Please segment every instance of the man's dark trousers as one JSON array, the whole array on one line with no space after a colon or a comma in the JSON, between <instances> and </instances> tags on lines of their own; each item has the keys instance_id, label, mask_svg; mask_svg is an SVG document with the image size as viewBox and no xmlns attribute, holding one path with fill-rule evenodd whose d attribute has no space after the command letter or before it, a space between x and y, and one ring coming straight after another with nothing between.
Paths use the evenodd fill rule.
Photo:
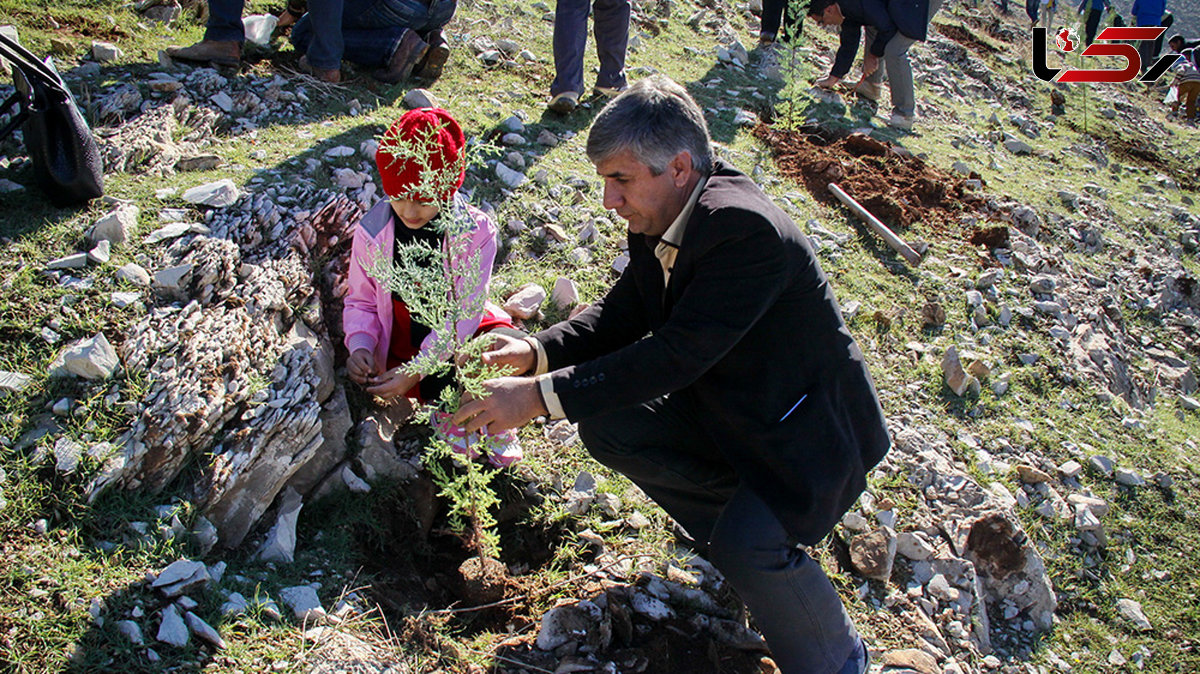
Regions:
<instances>
[{"instance_id":1,"label":"man's dark trousers","mask_svg":"<svg viewBox=\"0 0 1200 674\"><path fill-rule=\"evenodd\" d=\"M624 408L579 422L580 437L595 459L630 478L694 537L702 550L707 542L707 558L723 573L745 603L771 647L776 664L787 674L802 672L817 674L861 671L866 662L853 658L861 641L836 592L820 565L797 546L764 502L739 481L733 468L723 459L712 438L703 432L698 408L683 395L673 394L630 408Z\"/></svg>"}]
</instances>

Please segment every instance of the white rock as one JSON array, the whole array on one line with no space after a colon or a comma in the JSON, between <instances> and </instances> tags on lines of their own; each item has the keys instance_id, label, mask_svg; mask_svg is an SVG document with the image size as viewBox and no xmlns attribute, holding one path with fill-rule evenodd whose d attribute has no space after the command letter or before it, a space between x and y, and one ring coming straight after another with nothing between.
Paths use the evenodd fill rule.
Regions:
<instances>
[{"instance_id":1,"label":"white rock","mask_svg":"<svg viewBox=\"0 0 1200 674\"><path fill-rule=\"evenodd\" d=\"M969 392L978 394L980 386L978 379L972 375L966 373L962 366L956 347L951 346L946 349L942 362L942 368L946 384L956 395L962 396Z\"/></svg>"},{"instance_id":2,"label":"white rock","mask_svg":"<svg viewBox=\"0 0 1200 674\"><path fill-rule=\"evenodd\" d=\"M1119 615L1130 622L1140 631L1144 632L1153 630L1152 625L1145 615L1139 602L1127 598L1117 599L1116 608Z\"/></svg>"},{"instance_id":3,"label":"white rock","mask_svg":"<svg viewBox=\"0 0 1200 674\"><path fill-rule=\"evenodd\" d=\"M404 97L402 101L403 105L409 109L432 107L440 107L437 98L427 90L423 89L411 89Z\"/></svg>"},{"instance_id":4,"label":"white rock","mask_svg":"<svg viewBox=\"0 0 1200 674\"><path fill-rule=\"evenodd\" d=\"M108 63L114 61L122 55L122 51L115 45L109 42L97 41L93 41L91 49L92 56L97 62L104 63Z\"/></svg>"},{"instance_id":5,"label":"white rock","mask_svg":"<svg viewBox=\"0 0 1200 674\"><path fill-rule=\"evenodd\" d=\"M305 585L283 588L280 592L280 597L287 606L292 609L294 617L299 621L318 621L324 618L326 613L321 604L317 593L311 586Z\"/></svg>"},{"instance_id":6,"label":"white rock","mask_svg":"<svg viewBox=\"0 0 1200 674\"><path fill-rule=\"evenodd\" d=\"M551 651L569 642L584 640L592 626L602 619L600 608L588 600L574 604L566 604L554 607L545 613L541 621L536 641L537 648L544 651Z\"/></svg>"},{"instance_id":7,"label":"white rock","mask_svg":"<svg viewBox=\"0 0 1200 674\"><path fill-rule=\"evenodd\" d=\"M152 232L144 239L143 243L147 245L151 245L179 237L191 233L209 234L209 229L205 226L192 223L179 222L175 222L166 225Z\"/></svg>"},{"instance_id":8,"label":"white rock","mask_svg":"<svg viewBox=\"0 0 1200 674\"><path fill-rule=\"evenodd\" d=\"M239 615L245 613L248 608L248 604L244 596L237 592L233 592L228 595L227 599L222 605L220 609L221 615L227 618Z\"/></svg>"},{"instance_id":9,"label":"white rock","mask_svg":"<svg viewBox=\"0 0 1200 674\"><path fill-rule=\"evenodd\" d=\"M88 253L78 253L55 259L46 264L46 270L81 269L86 267L88 262Z\"/></svg>"},{"instance_id":10,"label":"white rock","mask_svg":"<svg viewBox=\"0 0 1200 674\"><path fill-rule=\"evenodd\" d=\"M1065 478L1069 479L1078 477L1083 470L1083 466L1078 462L1074 460L1069 460L1058 466L1059 473Z\"/></svg>"},{"instance_id":11,"label":"white rock","mask_svg":"<svg viewBox=\"0 0 1200 674\"><path fill-rule=\"evenodd\" d=\"M495 169L497 177L509 188L515 189L525 182L527 176L510 168L502 163L497 162Z\"/></svg>"},{"instance_id":12,"label":"white rock","mask_svg":"<svg viewBox=\"0 0 1200 674\"><path fill-rule=\"evenodd\" d=\"M614 271L618 273L623 273L628 264L630 259L628 253L622 253L616 258L615 258L611 266Z\"/></svg>"},{"instance_id":13,"label":"white rock","mask_svg":"<svg viewBox=\"0 0 1200 674\"><path fill-rule=\"evenodd\" d=\"M538 314L541 304L546 298L546 291L539 284L528 284L509 297L502 307L509 315L522 320L529 320Z\"/></svg>"},{"instance_id":14,"label":"white rock","mask_svg":"<svg viewBox=\"0 0 1200 674\"><path fill-rule=\"evenodd\" d=\"M181 559L167 566L159 575L151 585L151 588L157 590L167 597L177 597L192 589L208 583L210 579L205 565L201 562Z\"/></svg>"},{"instance_id":15,"label":"white rock","mask_svg":"<svg viewBox=\"0 0 1200 674\"><path fill-rule=\"evenodd\" d=\"M119 268L116 273L116 278L139 286L149 286L151 281L149 273L142 267L136 263L130 262Z\"/></svg>"},{"instance_id":16,"label":"white rock","mask_svg":"<svg viewBox=\"0 0 1200 674\"><path fill-rule=\"evenodd\" d=\"M88 240L94 244L100 241L108 241L114 244L120 244L127 240L130 233L136 229L140 211L138 207L131 204L121 204L114 210L97 220L90 229L87 236Z\"/></svg>"},{"instance_id":17,"label":"white rock","mask_svg":"<svg viewBox=\"0 0 1200 674\"><path fill-rule=\"evenodd\" d=\"M190 610L184 616L187 625L197 637L218 649L224 649L226 646L218 631L207 623Z\"/></svg>"},{"instance_id":18,"label":"white rock","mask_svg":"<svg viewBox=\"0 0 1200 674\"><path fill-rule=\"evenodd\" d=\"M343 469L341 475L344 482L349 490L353 493L367 493L371 491L371 486L358 476L357 476L349 465L345 465Z\"/></svg>"},{"instance_id":19,"label":"white rock","mask_svg":"<svg viewBox=\"0 0 1200 674\"><path fill-rule=\"evenodd\" d=\"M257 553L257 559L265 561L272 561L290 563L294 561L294 557L296 542L296 526L303 503L300 494L287 487L281 498L278 518Z\"/></svg>"},{"instance_id":20,"label":"white rock","mask_svg":"<svg viewBox=\"0 0 1200 674\"><path fill-rule=\"evenodd\" d=\"M144 645L144 637L140 626L135 622L131 620L124 620L116 623L116 627L119 633L126 637L133 645L138 646Z\"/></svg>"},{"instance_id":21,"label":"white rock","mask_svg":"<svg viewBox=\"0 0 1200 674\"><path fill-rule=\"evenodd\" d=\"M62 474L70 474L77 468L84 451L84 447L69 438L61 437L54 443L53 452L56 463L56 470Z\"/></svg>"},{"instance_id":22,"label":"white rock","mask_svg":"<svg viewBox=\"0 0 1200 674\"><path fill-rule=\"evenodd\" d=\"M355 150L351 147L342 145L343 146L336 146L325 151L324 156L328 158L339 158L350 157L355 154Z\"/></svg>"},{"instance_id":23,"label":"white rock","mask_svg":"<svg viewBox=\"0 0 1200 674\"><path fill-rule=\"evenodd\" d=\"M201 555L207 555L212 549L218 541L218 531L211 521L203 516L198 516L192 532L193 536L200 551ZM219 582L219 578L210 571L209 574L214 582Z\"/></svg>"},{"instance_id":24,"label":"white rock","mask_svg":"<svg viewBox=\"0 0 1200 674\"><path fill-rule=\"evenodd\" d=\"M190 635L186 625L177 607L173 603L162 610L162 619L156 636L157 640L180 648L188 643Z\"/></svg>"},{"instance_id":25,"label":"white rock","mask_svg":"<svg viewBox=\"0 0 1200 674\"><path fill-rule=\"evenodd\" d=\"M111 243L106 240L101 240L87 253L87 257L92 263L103 264L109 262L111 255Z\"/></svg>"},{"instance_id":26,"label":"white rock","mask_svg":"<svg viewBox=\"0 0 1200 674\"><path fill-rule=\"evenodd\" d=\"M916 561L921 561L930 559L935 553L934 548L921 536L912 532L903 532L898 534L897 539L897 552L901 555L908 559Z\"/></svg>"},{"instance_id":27,"label":"white rock","mask_svg":"<svg viewBox=\"0 0 1200 674\"><path fill-rule=\"evenodd\" d=\"M185 280L192 270L193 266L191 263L185 263L156 272L153 277L154 285L160 289L169 292L178 292L183 290L186 286Z\"/></svg>"},{"instance_id":28,"label":"white rock","mask_svg":"<svg viewBox=\"0 0 1200 674\"><path fill-rule=\"evenodd\" d=\"M229 206L236 202L239 196L239 191L231 179L223 179L218 181L201 185L188 189L182 196L183 200L189 203L217 208Z\"/></svg>"},{"instance_id":29,"label":"white rock","mask_svg":"<svg viewBox=\"0 0 1200 674\"><path fill-rule=\"evenodd\" d=\"M579 300L577 287L571 278L561 277L556 280L550 295L552 300L557 308L561 310L565 310L578 303Z\"/></svg>"},{"instance_id":30,"label":"white rock","mask_svg":"<svg viewBox=\"0 0 1200 674\"><path fill-rule=\"evenodd\" d=\"M0 371L0 397L8 393L21 393L32 383L32 377L20 373L4 371Z\"/></svg>"},{"instance_id":31,"label":"white rock","mask_svg":"<svg viewBox=\"0 0 1200 674\"><path fill-rule=\"evenodd\" d=\"M142 294L139 292L113 292L110 296L110 301L118 308L125 308L136 303L140 300Z\"/></svg>"},{"instance_id":32,"label":"white rock","mask_svg":"<svg viewBox=\"0 0 1200 674\"><path fill-rule=\"evenodd\" d=\"M542 129L537 138L537 144L547 147L554 147L559 143L559 139L554 133L547 129Z\"/></svg>"},{"instance_id":33,"label":"white rock","mask_svg":"<svg viewBox=\"0 0 1200 674\"><path fill-rule=\"evenodd\" d=\"M1114 470L1114 465L1111 459L1107 457L1099 455L1091 456L1089 461L1092 468L1106 477L1112 477Z\"/></svg>"},{"instance_id":34,"label":"white rock","mask_svg":"<svg viewBox=\"0 0 1200 674\"><path fill-rule=\"evenodd\" d=\"M112 375L119 364L117 354L103 333L99 333L91 338L77 341L71 345L61 354L62 368L65 372L91 380L105 379Z\"/></svg>"},{"instance_id":35,"label":"white rock","mask_svg":"<svg viewBox=\"0 0 1200 674\"><path fill-rule=\"evenodd\" d=\"M1145 485L1145 480L1140 474L1132 470L1121 468L1115 470L1115 481L1119 484L1131 487L1139 487Z\"/></svg>"}]
</instances>

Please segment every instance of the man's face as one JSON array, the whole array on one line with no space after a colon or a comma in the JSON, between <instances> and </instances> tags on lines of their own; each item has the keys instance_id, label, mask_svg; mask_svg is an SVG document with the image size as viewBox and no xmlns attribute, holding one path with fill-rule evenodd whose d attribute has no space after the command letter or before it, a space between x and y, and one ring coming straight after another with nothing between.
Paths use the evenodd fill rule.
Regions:
<instances>
[{"instance_id":1,"label":"man's face","mask_svg":"<svg viewBox=\"0 0 1200 674\"><path fill-rule=\"evenodd\" d=\"M839 26L843 23L844 17L838 4L834 3L826 7L821 14L812 16L820 26Z\"/></svg>"},{"instance_id":2,"label":"man's face","mask_svg":"<svg viewBox=\"0 0 1200 674\"><path fill-rule=\"evenodd\" d=\"M604 180L603 206L615 212L628 222L628 228L631 233L660 236L666 231L679 213L690 195L687 191L691 159L687 152L680 152L661 175L654 176L649 167L639 162L630 150L623 150L596 163L596 171Z\"/></svg>"}]
</instances>

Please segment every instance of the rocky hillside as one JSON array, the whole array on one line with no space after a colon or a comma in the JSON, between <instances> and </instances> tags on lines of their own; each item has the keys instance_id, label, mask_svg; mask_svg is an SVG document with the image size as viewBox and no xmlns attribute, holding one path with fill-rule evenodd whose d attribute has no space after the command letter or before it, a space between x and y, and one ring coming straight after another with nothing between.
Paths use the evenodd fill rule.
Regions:
<instances>
[{"instance_id":1,"label":"rocky hillside","mask_svg":"<svg viewBox=\"0 0 1200 674\"><path fill-rule=\"evenodd\" d=\"M600 184L582 150L598 97L565 118L546 113L552 9L547 2L464 2L447 30L454 53L441 81L384 87L348 67L343 85L326 85L296 73L296 53L283 41L251 50L239 71L173 64L161 49L200 38L196 4L0 1L0 15L35 52L52 53L92 124L106 165L106 197L76 211L52 208L37 189L19 135L0 142L0 550L0 669L8 671L776 672L752 621L715 569L674 542L668 518L626 480L589 460L570 422L537 423L521 431L527 459L497 475L499 563L467 554L421 461L431 431L421 423L399 425L345 377L340 320L351 226L380 197L372 159L378 135L407 107L436 103L454 112L471 138L495 145L485 162L471 168L463 191L503 228L492 296L536 331L601 295L625 263L623 223L602 209ZM1048 85L1031 75L1026 22L985 2L950 2L912 54L919 100L916 132L893 131L867 102L810 88L829 68L837 36L810 26L796 48L755 49L757 20L744 3L635 1L628 70L632 79L660 71L685 84L705 110L719 154L756 179L810 237L874 374L895 443L858 504L813 552L829 572L872 650L872 672L1199 671L1200 601L1192 560L1199 543L1197 358L1200 353L1200 242L1194 126L1166 116L1161 85ZM831 181L847 190L922 255L909 265L830 196Z\"/></svg>"}]
</instances>

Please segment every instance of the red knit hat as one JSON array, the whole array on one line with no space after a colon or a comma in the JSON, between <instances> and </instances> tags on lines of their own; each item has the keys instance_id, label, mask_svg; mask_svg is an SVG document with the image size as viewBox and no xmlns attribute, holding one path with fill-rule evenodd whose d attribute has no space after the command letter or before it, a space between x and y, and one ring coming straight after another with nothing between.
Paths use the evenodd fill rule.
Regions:
<instances>
[{"instance_id":1,"label":"red knit hat","mask_svg":"<svg viewBox=\"0 0 1200 674\"><path fill-rule=\"evenodd\" d=\"M465 138L460 126L447 111L437 108L418 108L405 113L388 130L381 139L376 155L376 161L384 193L391 199L410 199L442 202L450 199L462 184L465 174L465 163L463 153Z\"/></svg>"}]
</instances>

